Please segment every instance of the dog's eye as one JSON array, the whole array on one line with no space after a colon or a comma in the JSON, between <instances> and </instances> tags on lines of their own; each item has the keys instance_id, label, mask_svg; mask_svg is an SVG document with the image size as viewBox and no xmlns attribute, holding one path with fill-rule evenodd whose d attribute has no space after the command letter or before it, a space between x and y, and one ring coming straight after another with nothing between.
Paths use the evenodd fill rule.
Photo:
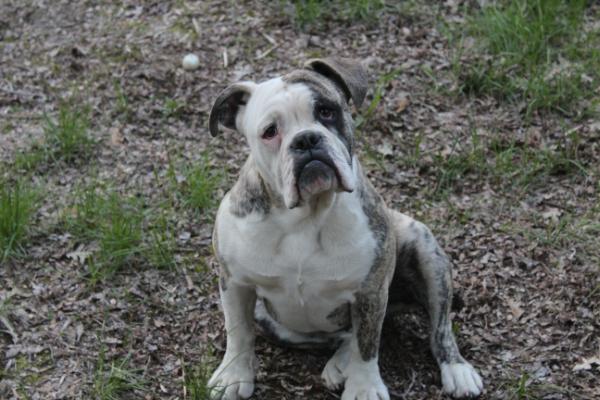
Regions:
<instances>
[{"instance_id":1,"label":"dog's eye","mask_svg":"<svg viewBox=\"0 0 600 400\"><path fill-rule=\"evenodd\" d=\"M319 117L324 120L330 121L334 119L335 115L335 113L333 109L329 107L324 106L320 106L317 110Z\"/></svg>"},{"instance_id":2,"label":"dog's eye","mask_svg":"<svg viewBox=\"0 0 600 400\"><path fill-rule=\"evenodd\" d=\"M268 140L274 138L276 135L277 137L277 128L275 124L268 126L263 133L262 138Z\"/></svg>"}]
</instances>

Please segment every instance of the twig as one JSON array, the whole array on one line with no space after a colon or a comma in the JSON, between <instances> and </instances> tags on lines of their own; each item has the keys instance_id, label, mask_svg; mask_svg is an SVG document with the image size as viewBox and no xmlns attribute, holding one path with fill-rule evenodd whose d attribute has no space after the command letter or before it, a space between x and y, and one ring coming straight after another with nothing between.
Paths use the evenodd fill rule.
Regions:
<instances>
[{"instance_id":1,"label":"twig","mask_svg":"<svg viewBox=\"0 0 600 400\"><path fill-rule=\"evenodd\" d=\"M6 327L7 331L13 339L13 343L17 343L18 341L18 336L14 328L8 319L4 316L0 315L0 322Z\"/></svg>"},{"instance_id":2,"label":"twig","mask_svg":"<svg viewBox=\"0 0 600 400\"><path fill-rule=\"evenodd\" d=\"M183 396L184 400L187 399L187 394L186 381L186 377L184 364L183 359L181 359L182 371L182 378L183 392Z\"/></svg>"},{"instance_id":3,"label":"twig","mask_svg":"<svg viewBox=\"0 0 600 400\"><path fill-rule=\"evenodd\" d=\"M261 32L261 35L268 41L273 45L277 45L277 44L276 40L272 38L272 37L267 34L263 32Z\"/></svg>"},{"instance_id":4,"label":"twig","mask_svg":"<svg viewBox=\"0 0 600 400\"><path fill-rule=\"evenodd\" d=\"M274 45L267 49L267 50L256 57L255 56L255 60L259 60L265 57L270 54L273 50L277 48L280 45Z\"/></svg>"},{"instance_id":5,"label":"twig","mask_svg":"<svg viewBox=\"0 0 600 400\"><path fill-rule=\"evenodd\" d=\"M0 115L0 119L9 119L28 120L38 120L43 119L43 116L32 114L16 114L14 115Z\"/></svg>"}]
</instances>

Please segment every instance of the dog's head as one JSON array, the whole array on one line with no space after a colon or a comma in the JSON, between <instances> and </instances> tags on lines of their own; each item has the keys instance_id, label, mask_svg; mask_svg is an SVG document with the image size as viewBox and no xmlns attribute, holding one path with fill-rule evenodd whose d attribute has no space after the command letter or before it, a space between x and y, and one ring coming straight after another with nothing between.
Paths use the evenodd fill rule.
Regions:
<instances>
[{"instance_id":1,"label":"dog's head","mask_svg":"<svg viewBox=\"0 0 600 400\"><path fill-rule=\"evenodd\" d=\"M307 62L304 69L294 71L282 77L272 79L262 83L244 82L234 84L225 89L216 100L210 113L209 126L211 134L215 137L220 123L245 135L248 141L252 155L261 174L268 184L282 196L287 207L292 208L306 202L313 196L329 191L353 191L356 183L353 168L353 140L354 128L349 105L350 100L359 108L365 96L367 81L365 70L357 63L341 59L316 59Z\"/></svg>"}]
</instances>

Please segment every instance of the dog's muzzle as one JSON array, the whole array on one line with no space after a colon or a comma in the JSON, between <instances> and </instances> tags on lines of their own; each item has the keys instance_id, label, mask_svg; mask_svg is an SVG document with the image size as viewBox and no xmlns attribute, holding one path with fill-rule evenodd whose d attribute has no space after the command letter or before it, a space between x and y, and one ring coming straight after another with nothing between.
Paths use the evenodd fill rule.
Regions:
<instances>
[{"instance_id":1,"label":"dog's muzzle","mask_svg":"<svg viewBox=\"0 0 600 400\"><path fill-rule=\"evenodd\" d=\"M335 190L340 186L342 181L338 170L330 155L323 136L319 133L311 131L297 134L290 145L290 150L294 157L294 176L296 181L298 192L304 200L311 196L330 190Z\"/></svg>"}]
</instances>

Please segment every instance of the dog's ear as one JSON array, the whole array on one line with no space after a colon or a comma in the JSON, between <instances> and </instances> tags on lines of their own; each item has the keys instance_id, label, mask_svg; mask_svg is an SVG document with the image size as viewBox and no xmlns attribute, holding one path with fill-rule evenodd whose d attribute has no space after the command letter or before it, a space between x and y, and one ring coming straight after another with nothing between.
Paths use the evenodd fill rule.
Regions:
<instances>
[{"instance_id":1,"label":"dog's ear","mask_svg":"<svg viewBox=\"0 0 600 400\"><path fill-rule=\"evenodd\" d=\"M305 68L310 69L326 77L331 80L342 89L348 101L352 99L356 108L360 107L365 97L367 89L368 79L367 73L365 69L359 62L347 59L339 58L328 58L324 59L311 59L305 63Z\"/></svg>"},{"instance_id":2,"label":"dog's ear","mask_svg":"<svg viewBox=\"0 0 600 400\"><path fill-rule=\"evenodd\" d=\"M221 92L217 98L211 110L209 118L209 131L214 138L218 133L219 123L230 129L236 130L236 118L241 107L245 106L253 91L256 85L252 82L239 82L231 85Z\"/></svg>"}]
</instances>

